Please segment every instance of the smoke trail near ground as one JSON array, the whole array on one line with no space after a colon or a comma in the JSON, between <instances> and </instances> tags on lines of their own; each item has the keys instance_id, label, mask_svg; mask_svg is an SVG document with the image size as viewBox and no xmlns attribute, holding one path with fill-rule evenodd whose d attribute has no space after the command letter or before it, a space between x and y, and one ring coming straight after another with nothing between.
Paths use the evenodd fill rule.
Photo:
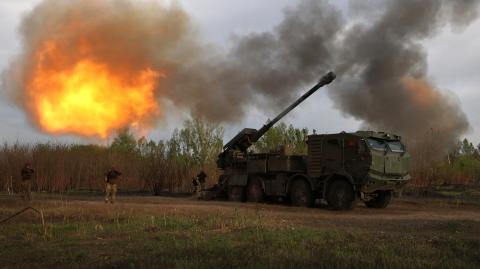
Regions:
<instances>
[{"instance_id":1,"label":"smoke trail near ground","mask_svg":"<svg viewBox=\"0 0 480 269\"><path fill-rule=\"evenodd\" d=\"M122 0L100 1L73 1L45 0L23 20L22 29L24 51L4 74L3 81L38 126L38 111L30 105L28 85L32 71L40 59L34 56L50 40L55 40L66 54L58 64L58 57L51 57L47 63L59 68L68 68L86 57L107 66L110 73L120 77L138 76L143 71L150 70L157 75L155 94L157 100L169 100L175 105L214 122L231 122L241 119L249 107L259 104L269 109L283 107L299 94L296 90L315 81L321 74L331 69L338 71L339 79L329 94L340 110L362 121L371 128L394 132L404 136L413 144L422 142L428 133L435 132L437 141L447 147L469 128L467 119L453 95L438 90L428 78L427 53L421 42L433 36L446 24L459 31L477 18L478 1L470 0L454 1L418 0L370 2L369 10L356 2L357 17L369 16L356 23L350 21L334 6L327 1L303 0L298 6L286 8L284 18L272 31L236 37L234 45L227 53L218 52L213 45L205 45L195 31L195 26L189 16L178 6L165 7L159 4ZM152 122L153 113L139 116L138 122ZM78 18L90 18L86 20L71 19Z\"/></svg>"}]
</instances>

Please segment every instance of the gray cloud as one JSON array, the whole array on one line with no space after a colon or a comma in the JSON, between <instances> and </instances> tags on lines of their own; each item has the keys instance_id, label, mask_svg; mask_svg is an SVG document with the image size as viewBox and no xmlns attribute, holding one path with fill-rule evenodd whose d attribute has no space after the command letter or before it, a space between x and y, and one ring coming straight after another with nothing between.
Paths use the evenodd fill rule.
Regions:
<instances>
[{"instance_id":1,"label":"gray cloud","mask_svg":"<svg viewBox=\"0 0 480 269\"><path fill-rule=\"evenodd\" d=\"M230 49L225 53L205 44L203 40L194 34L196 28L189 19L184 27L185 38L175 44L176 52L167 54L156 51L165 45L152 42L148 39L137 46L146 47L140 58L145 59L156 68L168 67L170 71L167 79L161 81L162 98L172 100L177 106L186 108L210 120L220 122L235 122L247 115L249 106L258 105L269 111L281 109L298 94L296 90L314 81L324 72L332 68L339 70L340 76L337 87L329 94L341 110L372 127L402 134L413 140L432 128L442 132L442 142L451 143L468 128L468 123L458 104L447 95L436 89L427 77L427 55L422 42L438 33L444 25L451 25L458 31L470 23L476 16L475 1L450 2L446 1L386 1L369 23L359 23L352 27L337 8L324 1L304 0L298 5L287 9L281 22L271 31L247 34L237 34ZM426 92L434 100L421 107L414 103L418 91ZM116 58L124 48L120 42L120 49L112 51L112 58ZM356 16L365 16L365 10L359 9ZM128 37L130 28L126 27L124 32ZM390 112L396 111L393 122ZM112 38L112 43L118 44L118 40Z\"/></svg>"},{"instance_id":2,"label":"gray cloud","mask_svg":"<svg viewBox=\"0 0 480 269\"><path fill-rule=\"evenodd\" d=\"M421 42L435 35L446 23L458 28L466 25L476 18L478 1L412 1L390 1L384 13L371 25L360 24L353 26L347 34L343 43L341 71L348 76L331 95L340 109L362 120L368 125L379 129L390 130L405 136L411 144L425 143L425 136L434 132L436 141L444 149L451 145L468 130L469 126L467 119L458 102L448 94L438 90L427 77L427 54Z\"/></svg>"}]
</instances>

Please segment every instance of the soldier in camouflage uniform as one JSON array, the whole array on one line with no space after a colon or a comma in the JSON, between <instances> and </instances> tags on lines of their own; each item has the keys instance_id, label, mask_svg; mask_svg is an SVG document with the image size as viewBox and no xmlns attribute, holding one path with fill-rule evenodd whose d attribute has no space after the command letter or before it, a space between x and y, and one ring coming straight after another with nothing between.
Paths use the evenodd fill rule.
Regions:
<instances>
[{"instance_id":1,"label":"soldier in camouflage uniform","mask_svg":"<svg viewBox=\"0 0 480 269\"><path fill-rule=\"evenodd\" d=\"M197 195L199 194L199 190L200 186L198 185L200 185L197 178L193 178L192 183L193 190L193 194L197 194Z\"/></svg>"},{"instance_id":2,"label":"soldier in camouflage uniform","mask_svg":"<svg viewBox=\"0 0 480 269\"><path fill-rule=\"evenodd\" d=\"M105 190L106 192L105 203L111 202L109 203L114 203L115 199L116 199L117 185L117 181L121 173L115 169L116 168L112 166L110 170L106 172L105 177L105 184L106 182Z\"/></svg>"},{"instance_id":3,"label":"soldier in camouflage uniform","mask_svg":"<svg viewBox=\"0 0 480 269\"><path fill-rule=\"evenodd\" d=\"M28 201L32 200L31 195L31 188L33 177L35 172L33 168L31 167L31 163L26 163L24 167L23 167L21 171L22 183L21 189L22 189L21 195L23 200Z\"/></svg>"},{"instance_id":4,"label":"soldier in camouflage uniform","mask_svg":"<svg viewBox=\"0 0 480 269\"><path fill-rule=\"evenodd\" d=\"M200 191L204 191L205 189L205 183L207 176L207 175L202 169L199 174L197 176L197 180L200 186Z\"/></svg>"}]
</instances>

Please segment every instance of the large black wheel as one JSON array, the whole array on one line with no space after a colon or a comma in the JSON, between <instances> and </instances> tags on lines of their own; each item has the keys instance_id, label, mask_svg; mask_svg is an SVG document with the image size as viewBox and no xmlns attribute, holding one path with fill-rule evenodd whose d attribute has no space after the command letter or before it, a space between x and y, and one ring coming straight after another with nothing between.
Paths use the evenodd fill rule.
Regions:
<instances>
[{"instance_id":1,"label":"large black wheel","mask_svg":"<svg viewBox=\"0 0 480 269\"><path fill-rule=\"evenodd\" d=\"M312 191L310 187L309 183L304 180L297 180L292 183L292 185L290 189L290 199L291 203L293 206L302 207L312 207L314 202Z\"/></svg>"},{"instance_id":2,"label":"large black wheel","mask_svg":"<svg viewBox=\"0 0 480 269\"><path fill-rule=\"evenodd\" d=\"M382 209L387 207L390 202L392 198L392 191L377 191L376 193L376 197L368 201L365 201L365 205L369 208L373 208Z\"/></svg>"},{"instance_id":3,"label":"large black wheel","mask_svg":"<svg viewBox=\"0 0 480 269\"><path fill-rule=\"evenodd\" d=\"M352 209L353 205L355 199L354 192L352 185L346 181L342 180L334 180L328 187L326 197L327 202L330 207L334 210L347 210Z\"/></svg>"},{"instance_id":4,"label":"large black wheel","mask_svg":"<svg viewBox=\"0 0 480 269\"><path fill-rule=\"evenodd\" d=\"M229 201L238 202L243 202L245 199L245 188L240 186L229 186L228 189L228 199Z\"/></svg>"},{"instance_id":5,"label":"large black wheel","mask_svg":"<svg viewBox=\"0 0 480 269\"><path fill-rule=\"evenodd\" d=\"M265 194L263 190L261 179L261 178L257 177L249 180L246 190L246 198L247 202L253 202L258 203L263 202L265 198Z\"/></svg>"}]
</instances>

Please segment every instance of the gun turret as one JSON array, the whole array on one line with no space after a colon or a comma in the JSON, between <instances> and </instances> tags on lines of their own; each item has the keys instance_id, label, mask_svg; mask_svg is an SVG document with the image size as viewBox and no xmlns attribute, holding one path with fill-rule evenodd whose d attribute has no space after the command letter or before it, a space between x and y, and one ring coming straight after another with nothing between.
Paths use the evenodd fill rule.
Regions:
<instances>
[{"instance_id":1,"label":"gun turret","mask_svg":"<svg viewBox=\"0 0 480 269\"><path fill-rule=\"evenodd\" d=\"M324 86L329 84L337 77L333 72L329 72L319 80L319 82L307 92L299 98L282 112L273 119L258 130L249 128L246 128L241 131L233 138L223 147L223 151L218 157L217 166L221 169L225 169L226 163L225 159L229 151L235 150L243 152L246 152L251 145L256 142L272 127L281 119L292 110L309 97L319 89Z\"/></svg>"}]
</instances>

